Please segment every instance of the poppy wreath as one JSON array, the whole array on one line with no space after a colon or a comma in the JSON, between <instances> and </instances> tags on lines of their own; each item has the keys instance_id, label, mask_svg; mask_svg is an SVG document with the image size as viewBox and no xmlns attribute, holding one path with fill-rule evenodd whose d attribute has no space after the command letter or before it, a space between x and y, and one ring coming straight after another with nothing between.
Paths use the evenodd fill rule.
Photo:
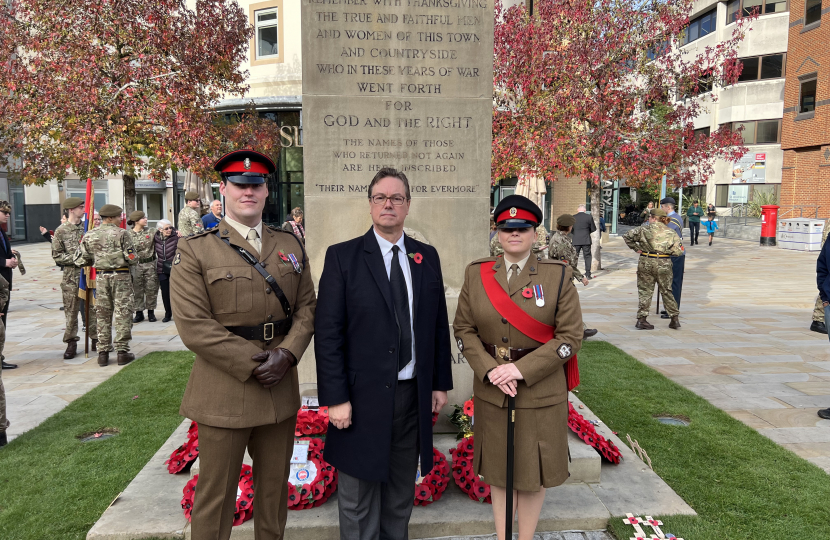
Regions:
<instances>
[{"instance_id":1,"label":"poppy wreath","mask_svg":"<svg viewBox=\"0 0 830 540\"><path fill-rule=\"evenodd\" d=\"M184 471L189 471L199 454L198 439L198 425L194 420L190 426L187 433L187 441L176 449L165 462L170 474L175 474Z\"/></svg>"},{"instance_id":2,"label":"poppy wreath","mask_svg":"<svg viewBox=\"0 0 830 540\"><path fill-rule=\"evenodd\" d=\"M612 442L606 439L601 435L596 432L595 426L576 411L572 404L568 402L569 407L568 426L581 439L587 444L597 449L601 456L608 461L614 464L618 464L621 458L621 454L618 447Z\"/></svg>"},{"instance_id":3,"label":"poppy wreath","mask_svg":"<svg viewBox=\"0 0 830 540\"><path fill-rule=\"evenodd\" d=\"M241 469L238 490L239 495L237 499L233 522L233 526L237 526L247 521L253 517L253 509L254 495L252 475L252 469L250 465L243 464ZM198 474L188 481L183 490L183 497L181 503L186 519L191 522L191 517L196 487L199 475Z\"/></svg>"},{"instance_id":4,"label":"poppy wreath","mask_svg":"<svg viewBox=\"0 0 830 540\"><path fill-rule=\"evenodd\" d=\"M474 436L470 436L462 439L458 444L456 448L450 450L452 457L452 472L456 485L473 500L482 503L492 504L490 492L490 485L483 482L473 470Z\"/></svg>"},{"instance_id":5,"label":"poppy wreath","mask_svg":"<svg viewBox=\"0 0 830 540\"><path fill-rule=\"evenodd\" d=\"M450 474L450 467L446 459L445 455L433 447L433 457L434 465L431 471L424 477L420 483L416 483L414 502L415 506L426 506L440 499L449 482Z\"/></svg>"},{"instance_id":6,"label":"poppy wreath","mask_svg":"<svg viewBox=\"0 0 830 540\"><path fill-rule=\"evenodd\" d=\"M316 477L308 482L298 486L288 482L288 499L287 504L289 510L301 510L320 506L328 500L336 489L338 481L337 471L333 466L324 461L323 457L324 441L318 438L302 437L294 440L309 441L308 461L313 463L317 471Z\"/></svg>"},{"instance_id":7,"label":"poppy wreath","mask_svg":"<svg viewBox=\"0 0 830 540\"><path fill-rule=\"evenodd\" d=\"M324 435L327 431L329 423L328 407L322 407L316 410L303 407L298 413L294 436L298 437L315 436Z\"/></svg>"}]
</instances>

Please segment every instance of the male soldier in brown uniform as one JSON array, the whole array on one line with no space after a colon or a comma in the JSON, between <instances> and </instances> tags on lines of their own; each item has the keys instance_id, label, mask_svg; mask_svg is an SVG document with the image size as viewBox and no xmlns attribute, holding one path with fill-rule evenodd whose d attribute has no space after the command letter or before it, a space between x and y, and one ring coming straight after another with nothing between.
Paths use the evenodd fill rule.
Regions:
<instances>
[{"instance_id":1,"label":"male soldier in brown uniform","mask_svg":"<svg viewBox=\"0 0 830 540\"><path fill-rule=\"evenodd\" d=\"M262 225L262 213L268 194L266 177L275 171L275 165L267 156L244 149L221 158L214 167L223 176L219 191L225 196L226 216L212 230L180 239L171 274L171 299L176 311L176 326L185 345L197 355L179 412L199 423L200 476L192 513L192 539L226 540L230 537L237 494L237 483L246 447L253 460L253 476L256 493L255 537L259 540L282 539L287 516L287 481L297 412L300 406L297 365L312 337L316 304L314 289L304 249L294 235Z\"/></svg>"},{"instance_id":2,"label":"male soldier in brown uniform","mask_svg":"<svg viewBox=\"0 0 830 540\"><path fill-rule=\"evenodd\" d=\"M569 266L558 260L544 259L531 253L535 235L532 229L542 221L542 212L533 202L522 196L514 195L502 199L494 213L505 255L476 260L467 267L453 326L457 344L474 372L475 420L474 469L491 487L495 525L500 538L504 538L506 498L507 397L515 395L514 488L518 493L516 503L519 528L523 538L532 538L548 488L562 484L568 477L568 391L564 366L581 347L583 331L580 304L576 289L570 284L573 274Z\"/></svg>"}]
</instances>

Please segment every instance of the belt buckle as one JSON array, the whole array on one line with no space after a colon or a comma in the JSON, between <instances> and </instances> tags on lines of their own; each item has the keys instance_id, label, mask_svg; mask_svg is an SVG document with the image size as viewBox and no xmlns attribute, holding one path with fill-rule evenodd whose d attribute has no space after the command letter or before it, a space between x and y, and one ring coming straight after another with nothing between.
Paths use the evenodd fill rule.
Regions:
<instances>
[{"instance_id":1,"label":"belt buckle","mask_svg":"<svg viewBox=\"0 0 830 540\"><path fill-rule=\"evenodd\" d=\"M264 341L269 341L273 339L275 330L273 321L263 325L263 334ZM269 328L270 330L270 336L269 333Z\"/></svg>"},{"instance_id":2,"label":"belt buckle","mask_svg":"<svg viewBox=\"0 0 830 540\"><path fill-rule=\"evenodd\" d=\"M510 348L501 347L497 347L497 355L501 358L506 361L509 361L509 356Z\"/></svg>"}]
</instances>

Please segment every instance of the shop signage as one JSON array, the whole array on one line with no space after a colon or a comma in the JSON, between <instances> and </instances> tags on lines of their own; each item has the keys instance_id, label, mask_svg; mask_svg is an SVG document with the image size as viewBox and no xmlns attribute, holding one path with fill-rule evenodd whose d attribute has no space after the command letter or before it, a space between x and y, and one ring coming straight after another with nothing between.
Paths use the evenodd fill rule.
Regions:
<instances>
[{"instance_id":1,"label":"shop signage","mask_svg":"<svg viewBox=\"0 0 830 540\"><path fill-rule=\"evenodd\" d=\"M731 184L742 184L765 183L765 171L766 153L748 152L742 156L739 160L733 163Z\"/></svg>"},{"instance_id":2,"label":"shop signage","mask_svg":"<svg viewBox=\"0 0 830 540\"><path fill-rule=\"evenodd\" d=\"M728 203L748 203L748 196L749 186L745 185L733 185L729 186L728 193Z\"/></svg>"}]
</instances>

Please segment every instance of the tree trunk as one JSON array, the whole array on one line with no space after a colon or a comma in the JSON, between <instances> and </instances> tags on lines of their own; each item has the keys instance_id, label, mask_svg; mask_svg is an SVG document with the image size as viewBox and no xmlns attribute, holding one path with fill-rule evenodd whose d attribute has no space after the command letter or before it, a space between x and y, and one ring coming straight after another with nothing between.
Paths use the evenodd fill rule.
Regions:
<instances>
[{"instance_id":1,"label":"tree trunk","mask_svg":"<svg viewBox=\"0 0 830 540\"><path fill-rule=\"evenodd\" d=\"M124 173L122 177L124 185L124 211L128 217L135 209L136 194L135 185L135 177L131 175Z\"/></svg>"},{"instance_id":2,"label":"tree trunk","mask_svg":"<svg viewBox=\"0 0 830 540\"><path fill-rule=\"evenodd\" d=\"M600 226L602 182L602 176L601 174L596 185L592 186L590 195L591 207L591 214L598 229L591 235L592 244L591 245L592 259L591 272L597 271L602 269L601 262L600 237L601 235Z\"/></svg>"}]
</instances>

